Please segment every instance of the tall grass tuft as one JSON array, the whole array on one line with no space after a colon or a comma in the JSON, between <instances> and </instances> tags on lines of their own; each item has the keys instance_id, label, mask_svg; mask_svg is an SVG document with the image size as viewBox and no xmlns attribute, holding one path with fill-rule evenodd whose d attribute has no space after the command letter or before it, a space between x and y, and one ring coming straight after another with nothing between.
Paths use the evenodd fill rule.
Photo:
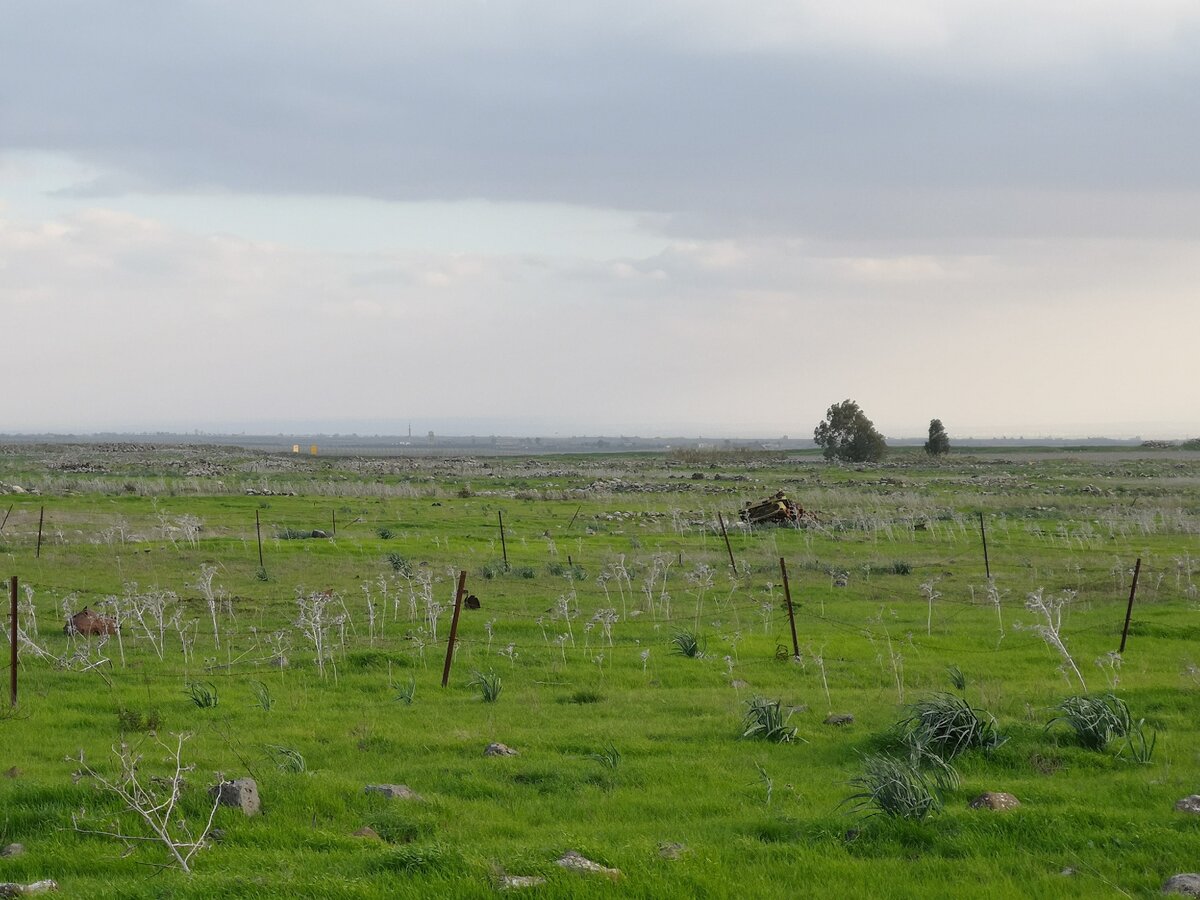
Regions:
<instances>
[{"instance_id":1,"label":"tall grass tuft","mask_svg":"<svg viewBox=\"0 0 1200 900\"><path fill-rule=\"evenodd\" d=\"M415 695L416 682L415 677L411 676L406 684L399 684L394 686L397 695L393 698L396 702L401 702L407 705L412 705Z\"/></svg>"},{"instance_id":2,"label":"tall grass tuft","mask_svg":"<svg viewBox=\"0 0 1200 900\"><path fill-rule=\"evenodd\" d=\"M251 688L255 698L254 705L266 712L272 711L275 703L275 699L271 694L269 687L264 682L255 680L251 682Z\"/></svg>"},{"instance_id":3,"label":"tall grass tuft","mask_svg":"<svg viewBox=\"0 0 1200 900\"><path fill-rule=\"evenodd\" d=\"M306 771L306 762L302 754L293 748L277 745L268 745L265 749L272 761L281 772L302 773Z\"/></svg>"},{"instance_id":4,"label":"tall grass tuft","mask_svg":"<svg viewBox=\"0 0 1200 900\"><path fill-rule=\"evenodd\" d=\"M482 701L489 703L496 702L500 694L502 685L500 675L492 670L485 672L478 671L474 672L469 685L479 688Z\"/></svg>"},{"instance_id":5,"label":"tall grass tuft","mask_svg":"<svg viewBox=\"0 0 1200 900\"><path fill-rule=\"evenodd\" d=\"M191 682L188 686L187 693L194 704L199 708L212 708L218 706L218 695L215 686L210 683Z\"/></svg>"},{"instance_id":6,"label":"tall grass tuft","mask_svg":"<svg viewBox=\"0 0 1200 900\"><path fill-rule=\"evenodd\" d=\"M686 630L679 630L672 636L671 643L675 652L689 658L699 658L703 656L704 640L694 632Z\"/></svg>"},{"instance_id":7,"label":"tall grass tuft","mask_svg":"<svg viewBox=\"0 0 1200 900\"><path fill-rule=\"evenodd\" d=\"M1064 722L1073 730L1080 745L1087 749L1099 751L1105 749L1113 738L1130 736L1133 726L1128 708L1124 701L1109 693L1098 697L1080 695L1069 697L1056 707L1060 714L1052 718L1047 724L1047 729L1057 722Z\"/></svg>"},{"instance_id":8,"label":"tall grass tuft","mask_svg":"<svg viewBox=\"0 0 1200 900\"><path fill-rule=\"evenodd\" d=\"M852 787L859 788L849 799L855 812L899 818L922 820L942 809L942 792L957 782L957 775L948 765L926 772L911 760L899 759L884 755L874 755L864 758L864 773L850 781Z\"/></svg>"},{"instance_id":9,"label":"tall grass tuft","mask_svg":"<svg viewBox=\"0 0 1200 900\"><path fill-rule=\"evenodd\" d=\"M785 717L780 700L768 700L759 696L747 701L748 708L743 721L743 738L760 739L780 743L792 742L797 737L797 728L788 725L791 715L790 711Z\"/></svg>"},{"instance_id":10,"label":"tall grass tuft","mask_svg":"<svg viewBox=\"0 0 1200 900\"><path fill-rule=\"evenodd\" d=\"M957 665L952 664L947 666L947 673L952 685L960 692L965 692L967 685L967 679L965 675Z\"/></svg>"},{"instance_id":11,"label":"tall grass tuft","mask_svg":"<svg viewBox=\"0 0 1200 900\"><path fill-rule=\"evenodd\" d=\"M928 752L946 761L969 749L991 750L1003 743L1004 738L999 735L994 718L989 714L974 709L963 699L951 694L939 693L918 701L910 707L910 715L897 724L901 739L908 748Z\"/></svg>"},{"instance_id":12,"label":"tall grass tuft","mask_svg":"<svg viewBox=\"0 0 1200 900\"><path fill-rule=\"evenodd\" d=\"M596 762L606 768L614 770L618 768L622 758L620 751L612 744L608 742L603 749L595 753L587 755L587 758Z\"/></svg>"}]
</instances>

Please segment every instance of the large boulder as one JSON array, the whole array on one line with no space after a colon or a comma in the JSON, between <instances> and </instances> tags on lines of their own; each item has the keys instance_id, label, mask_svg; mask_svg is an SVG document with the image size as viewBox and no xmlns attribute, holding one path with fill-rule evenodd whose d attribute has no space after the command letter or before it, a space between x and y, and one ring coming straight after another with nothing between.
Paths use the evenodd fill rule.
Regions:
<instances>
[{"instance_id":1,"label":"large boulder","mask_svg":"<svg viewBox=\"0 0 1200 900\"><path fill-rule=\"evenodd\" d=\"M1178 800L1174 807L1177 811L1194 814L1200 814L1200 794L1195 794Z\"/></svg>"},{"instance_id":2,"label":"large boulder","mask_svg":"<svg viewBox=\"0 0 1200 900\"><path fill-rule=\"evenodd\" d=\"M422 797L406 785L400 784L373 784L367 785L364 789L364 793L371 794L378 794L391 799L398 799L420 801Z\"/></svg>"},{"instance_id":3,"label":"large boulder","mask_svg":"<svg viewBox=\"0 0 1200 900\"><path fill-rule=\"evenodd\" d=\"M1163 886L1163 893L1172 894L1178 894L1187 896L1200 897L1200 873L1182 873L1173 876L1166 881Z\"/></svg>"},{"instance_id":4,"label":"large boulder","mask_svg":"<svg viewBox=\"0 0 1200 900\"><path fill-rule=\"evenodd\" d=\"M621 873L619 869L607 867L588 859L576 851L569 851L556 861L559 866L569 870L585 874L601 875L614 881L620 879Z\"/></svg>"},{"instance_id":5,"label":"large boulder","mask_svg":"<svg viewBox=\"0 0 1200 900\"><path fill-rule=\"evenodd\" d=\"M974 798L969 804L972 809L1010 810L1018 808L1021 804L1017 798L1010 793L988 791Z\"/></svg>"},{"instance_id":6,"label":"large boulder","mask_svg":"<svg viewBox=\"0 0 1200 900\"><path fill-rule=\"evenodd\" d=\"M242 778L231 781L224 781L209 788L209 795L217 799L220 805L240 808L246 816L253 816L259 814L261 804L256 782L250 778Z\"/></svg>"}]
</instances>

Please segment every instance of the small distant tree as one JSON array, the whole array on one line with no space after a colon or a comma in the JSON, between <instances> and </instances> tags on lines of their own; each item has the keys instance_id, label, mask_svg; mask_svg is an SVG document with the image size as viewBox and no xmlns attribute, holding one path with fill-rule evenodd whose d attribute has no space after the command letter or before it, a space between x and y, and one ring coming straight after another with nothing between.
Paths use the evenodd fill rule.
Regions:
<instances>
[{"instance_id":1,"label":"small distant tree","mask_svg":"<svg viewBox=\"0 0 1200 900\"><path fill-rule=\"evenodd\" d=\"M885 439L855 401L848 399L829 407L824 420L814 429L814 442L823 449L824 458L855 462L877 461L883 458L888 449Z\"/></svg>"},{"instance_id":2,"label":"small distant tree","mask_svg":"<svg viewBox=\"0 0 1200 900\"><path fill-rule=\"evenodd\" d=\"M950 440L941 420L935 418L929 423L928 439L924 446L925 452L931 456L938 456L948 453L950 449Z\"/></svg>"}]
</instances>

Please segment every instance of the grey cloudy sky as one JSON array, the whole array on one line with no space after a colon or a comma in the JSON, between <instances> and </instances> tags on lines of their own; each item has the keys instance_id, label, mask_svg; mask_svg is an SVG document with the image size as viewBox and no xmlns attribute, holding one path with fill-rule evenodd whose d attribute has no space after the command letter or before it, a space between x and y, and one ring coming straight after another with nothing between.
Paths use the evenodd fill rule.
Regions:
<instances>
[{"instance_id":1,"label":"grey cloudy sky","mask_svg":"<svg viewBox=\"0 0 1200 900\"><path fill-rule=\"evenodd\" d=\"M918 435L935 415L955 434L1134 434L1182 436L1200 433L1200 302L1200 3L908 0L865 2L623 0L563 2L25 2L0 4L0 328L10 336L0 431L189 428L367 430L437 422L480 431L807 434L831 402L854 396L887 434Z\"/></svg>"}]
</instances>

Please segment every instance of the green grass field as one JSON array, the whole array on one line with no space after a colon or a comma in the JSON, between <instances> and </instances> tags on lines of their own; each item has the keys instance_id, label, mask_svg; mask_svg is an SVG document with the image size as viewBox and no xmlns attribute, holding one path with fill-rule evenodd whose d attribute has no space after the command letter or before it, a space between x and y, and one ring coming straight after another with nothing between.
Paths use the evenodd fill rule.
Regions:
<instances>
[{"instance_id":1,"label":"green grass field","mask_svg":"<svg viewBox=\"0 0 1200 900\"><path fill-rule=\"evenodd\" d=\"M0 576L19 576L22 623L34 645L21 651L19 708L0 720L0 781L0 846L19 841L26 853L0 860L0 883L56 879L64 897L466 897L495 895L502 875L543 876L545 884L513 892L538 897L1004 896L1087 897L1155 894L1171 874L1200 871L1200 817L1174 811L1175 801L1200 790L1200 453L1013 451L956 454L941 464L901 451L886 466L831 467L814 456L721 456L686 463L656 456L347 459L276 456L227 449L10 447L0 453L0 483L33 492L0 495ZM942 810L922 820L865 815L850 799L868 756L901 753L892 729L914 702L954 687L949 666L964 673L966 701L995 717L1003 743L954 758L959 784L945 791ZM182 811L191 827L203 826L216 773L258 780L262 815L218 808L215 839L180 872L163 845L84 832L148 833L120 801L78 772L78 758L111 777L122 740L143 755L141 775L169 775L160 744L188 732ZM1143 762L1120 737L1100 752L1083 748L1064 725L1046 726L1065 697L1114 691L1157 743ZM815 528L741 528L738 507L782 489L820 516ZM742 738L748 700L778 700L798 739L779 744ZM64 612L85 606L121 617L121 639L66 638ZM482 608L462 611L449 687L440 687L458 571ZM1036 591L1055 603L1068 660L1034 628L1048 621L1025 605ZM569 850L621 871L619 880L564 870L555 861ZM324 605L321 660L299 620L314 598ZM1115 660L1136 558L1142 563L1127 651ZM1022 805L1004 812L968 808L981 791L1009 791ZM787 563L800 653L794 660L779 563ZM406 783L421 800L386 799L363 791L372 783ZM475 673L500 676L500 695L484 703ZM982 512L995 590L989 594L980 536ZM517 757L484 757L493 740L517 749ZM215 707L193 702L192 684L216 694ZM697 658L676 651L681 634L697 638ZM824 725L828 713L853 713L852 725ZM734 572L717 522L729 524ZM380 839L353 836L368 825Z\"/></svg>"}]
</instances>

